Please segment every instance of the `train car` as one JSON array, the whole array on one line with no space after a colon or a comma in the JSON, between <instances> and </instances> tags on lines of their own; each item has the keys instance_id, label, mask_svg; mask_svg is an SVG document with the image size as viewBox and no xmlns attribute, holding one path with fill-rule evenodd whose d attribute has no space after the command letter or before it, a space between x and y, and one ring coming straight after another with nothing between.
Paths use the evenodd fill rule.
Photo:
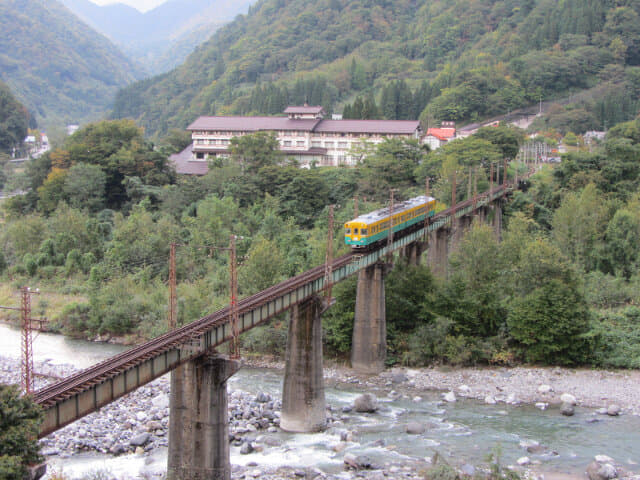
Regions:
<instances>
[{"instance_id":1,"label":"train car","mask_svg":"<svg viewBox=\"0 0 640 480\"><path fill-rule=\"evenodd\" d=\"M354 250L363 250L386 240L392 223L394 234L405 229L424 221L426 216L430 217L435 214L436 201L433 197L419 196L394 205L393 213L388 207L361 215L345 224L345 243L352 246Z\"/></svg>"}]
</instances>

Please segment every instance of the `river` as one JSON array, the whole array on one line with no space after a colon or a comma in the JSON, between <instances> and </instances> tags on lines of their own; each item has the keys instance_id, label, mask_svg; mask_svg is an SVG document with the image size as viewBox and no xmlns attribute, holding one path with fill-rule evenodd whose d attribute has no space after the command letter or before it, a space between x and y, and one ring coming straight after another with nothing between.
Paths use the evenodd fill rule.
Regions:
<instances>
[{"instance_id":1,"label":"river","mask_svg":"<svg viewBox=\"0 0 640 480\"><path fill-rule=\"evenodd\" d=\"M468 463L475 465L485 462L488 454L499 450L503 464L514 464L519 457L530 456L538 471L580 474L595 455L608 455L630 470L637 470L640 459L640 418L629 415L621 417L596 416L591 409L578 408L574 417L561 416L557 407L542 411L532 406L489 405L473 400L459 399L456 403L443 405L439 392L422 392L418 398L391 399L380 395L381 410L374 415L349 413L346 428L355 431L357 440L346 450L357 455L366 454L378 463L408 461L430 457L436 452L456 464ZM276 434L283 442L282 448L272 448L248 455L240 455L239 448L232 447L232 464L243 465L252 462L262 465L316 466L329 473L341 472L343 452L337 453L330 448L337 441L334 433L326 432L315 434ZM91 454L75 455L65 459L54 458L51 462L56 470L63 469L66 476L76 478L88 472L103 469L110 471L119 478L140 478L136 472L162 472L166 465L166 449L158 449L150 458L133 455L115 458L107 455ZM68 363L83 368L121 351L126 347L73 340L53 334L40 334L34 342L35 362L47 359L51 364ZM254 393L265 392L280 398L282 386L282 371L245 368L229 380L229 389ZM354 399L363 392L357 385L339 384L326 389L326 402L338 411L352 404ZM0 323L0 351L3 356L18 358L20 354L19 331ZM429 428L424 435L407 435L404 426L413 421L429 424ZM528 454L520 443L534 440L547 447L542 454Z\"/></svg>"}]
</instances>

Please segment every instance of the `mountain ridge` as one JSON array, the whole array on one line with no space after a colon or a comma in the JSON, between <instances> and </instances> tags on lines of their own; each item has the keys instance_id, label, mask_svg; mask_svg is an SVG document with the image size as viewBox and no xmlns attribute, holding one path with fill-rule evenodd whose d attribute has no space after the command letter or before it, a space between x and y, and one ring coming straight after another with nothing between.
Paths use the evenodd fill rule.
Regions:
<instances>
[{"instance_id":1,"label":"mountain ridge","mask_svg":"<svg viewBox=\"0 0 640 480\"><path fill-rule=\"evenodd\" d=\"M141 70L123 55L112 43L86 25L56 0L4 0L0 5L0 26L4 33L0 38L0 77L41 124L62 121L75 123L98 118L104 114L118 89L141 77Z\"/></svg>"}]
</instances>

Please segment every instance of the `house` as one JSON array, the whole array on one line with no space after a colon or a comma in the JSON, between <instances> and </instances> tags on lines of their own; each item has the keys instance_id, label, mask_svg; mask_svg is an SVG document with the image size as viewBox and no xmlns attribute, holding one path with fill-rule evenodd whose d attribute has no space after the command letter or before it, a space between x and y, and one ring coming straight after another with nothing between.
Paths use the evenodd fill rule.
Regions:
<instances>
[{"instance_id":1,"label":"house","mask_svg":"<svg viewBox=\"0 0 640 480\"><path fill-rule=\"evenodd\" d=\"M378 144L389 138L422 139L422 132L419 121L391 120L344 120L324 119L325 113L321 106L289 106L284 112L286 116L277 117L207 116L199 117L187 129L191 134L193 142L189 149L172 157L177 169L179 161L184 168L190 164L189 171L197 171L191 164L198 161L207 166L207 160L230 154L230 143L232 138L263 131L274 133L280 145L281 151L305 169L312 165L323 166L355 165L361 158L356 152L366 144ZM186 155L191 155L192 159L185 163Z\"/></svg>"},{"instance_id":2,"label":"house","mask_svg":"<svg viewBox=\"0 0 640 480\"><path fill-rule=\"evenodd\" d=\"M440 128L428 128L425 136L423 140L424 143L429 145L431 150L436 150L451 140L456 138L456 128L454 122L445 122L443 121Z\"/></svg>"}]
</instances>

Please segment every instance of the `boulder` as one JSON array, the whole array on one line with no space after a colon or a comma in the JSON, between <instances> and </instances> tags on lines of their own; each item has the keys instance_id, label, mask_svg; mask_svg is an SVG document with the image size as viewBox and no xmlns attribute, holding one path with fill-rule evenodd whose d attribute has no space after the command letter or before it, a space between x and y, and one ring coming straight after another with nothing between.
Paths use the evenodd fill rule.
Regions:
<instances>
[{"instance_id":1,"label":"boulder","mask_svg":"<svg viewBox=\"0 0 640 480\"><path fill-rule=\"evenodd\" d=\"M546 410L547 406L548 408L548 403L544 402L537 402L536 404L535 402L535 407L540 409L541 410Z\"/></svg>"},{"instance_id":2,"label":"boulder","mask_svg":"<svg viewBox=\"0 0 640 480\"><path fill-rule=\"evenodd\" d=\"M614 404L612 404L608 406L607 411L607 415L612 416L617 416L620 414L621 410L621 409L618 405Z\"/></svg>"},{"instance_id":3,"label":"boulder","mask_svg":"<svg viewBox=\"0 0 640 480\"><path fill-rule=\"evenodd\" d=\"M617 472L614 466L608 463L604 464L599 463L594 461L588 465L586 472L589 480L607 480L617 478Z\"/></svg>"},{"instance_id":4,"label":"boulder","mask_svg":"<svg viewBox=\"0 0 640 480\"><path fill-rule=\"evenodd\" d=\"M567 403L572 405L576 405L577 403L576 397L572 395L567 393L565 393L561 395L560 399L562 403Z\"/></svg>"},{"instance_id":5,"label":"boulder","mask_svg":"<svg viewBox=\"0 0 640 480\"><path fill-rule=\"evenodd\" d=\"M446 402L453 403L457 400L454 392L452 391L449 392L443 395L443 397Z\"/></svg>"},{"instance_id":6,"label":"boulder","mask_svg":"<svg viewBox=\"0 0 640 480\"><path fill-rule=\"evenodd\" d=\"M538 393L543 394L543 395L551 393L553 390L551 386L546 384L542 384L537 388Z\"/></svg>"},{"instance_id":7,"label":"boulder","mask_svg":"<svg viewBox=\"0 0 640 480\"><path fill-rule=\"evenodd\" d=\"M150 440L151 436L148 432L145 432L133 437L129 442L130 446L138 447L140 446L144 446Z\"/></svg>"},{"instance_id":8,"label":"boulder","mask_svg":"<svg viewBox=\"0 0 640 480\"><path fill-rule=\"evenodd\" d=\"M462 384L464 385L460 385L458 388L459 391L464 394L468 394L470 391L471 390L469 386Z\"/></svg>"},{"instance_id":9,"label":"boulder","mask_svg":"<svg viewBox=\"0 0 640 480\"><path fill-rule=\"evenodd\" d=\"M169 397L170 396L165 393L160 393L160 394L154 397L151 402L153 406L160 409L164 409L169 407Z\"/></svg>"},{"instance_id":10,"label":"boulder","mask_svg":"<svg viewBox=\"0 0 640 480\"><path fill-rule=\"evenodd\" d=\"M573 404L565 402L561 406L560 411L562 415L569 416L573 416L575 412L575 410Z\"/></svg>"},{"instance_id":11,"label":"boulder","mask_svg":"<svg viewBox=\"0 0 640 480\"><path fill-rule=\"evenodd\" d=\"M247 442L243 443L240 449L240 454L245 455L252 453L254 450L253 445L250 443L252 442Z\"/></svg>"},{"instance_id":12,"label":"boulder","mask_svg":"<svg viewBox=\"0 0 640 480\"><path fill-rule=\"evenodd\" d=\"M424 424L417 422L411 422L406 425L405 429L406 433L416 435L423 434L426 430L426 428Z\"/></svg>"},{"instance_id":13,"label":"boulder","mask_svg":"<svg viewBox=\"0 0 640 480\"><path fill-rule=\"evenodd\" d=\"M485 403L489 405L494 405L497 403L496 399L492 396L491 395L487 395L484 400Z\"/></svg>"},{"instance_id":14,"label":"boulder","mask_svg":"<svg viewBox=\"0 0 640 480\"><path fill-rule=\"evenodd\" d=\"M473 477L476 473L476 470L474 466L470 464L465 464L460 468L460 472L464 475L469 477Z\"/></svg>"},{"instance_id":15,"label":"boulder","mask_svg":"<svg viewBox=\"0 0 640 480\"><path fill-rule=\"evenodd\" d=\"M531 462L530 458L525 456L526 457L522 457L517 460L517 464L520 466L525 466L530 464Z\"/></svg>"},{"instance_id":16,"label":"boulder","mask_svg":"<svg viewBox=\"0 0 640 480\"><path fill-rule=\"evenodd\" d=\"M256 402L261 403L266 403L272 400L271 396L268 394L263 392L259 392L261 393L258 393L255 399Z\"/></svg>"},{"instance_id":17,"label":"boulder","mask_svg":"<svg viewBox=\"0 0 640 480\"><path fill-rule=\"evenodd\" d=\"M378 410L377 398L374 394L366 393L356 398L354 402L354 409L356 412L367 413L372 413Z\"/></svg>"},{"instance_id":18,"label":"boulder","mask_svg":"<svg viewBox=\"0 0 640 480\"><path fill-rule=\"evenodd\" d=\"M594 458L595 461L599 463L613 463L614 461L612 458L606 455L596 455Z\"/></svg>"},{"instance_id":19,"label":"boulder","mask_svg":"<svg viewBox=\"0 0 640 480\"><path fill-rule=\"evenodd\" d=\"M346 453L343 458L344 463L350 467L358 470L367 469L371 469L375 467L375 466L369 457L363 455L357 456L350 453Z\"/></svg>"}]
</instances>

